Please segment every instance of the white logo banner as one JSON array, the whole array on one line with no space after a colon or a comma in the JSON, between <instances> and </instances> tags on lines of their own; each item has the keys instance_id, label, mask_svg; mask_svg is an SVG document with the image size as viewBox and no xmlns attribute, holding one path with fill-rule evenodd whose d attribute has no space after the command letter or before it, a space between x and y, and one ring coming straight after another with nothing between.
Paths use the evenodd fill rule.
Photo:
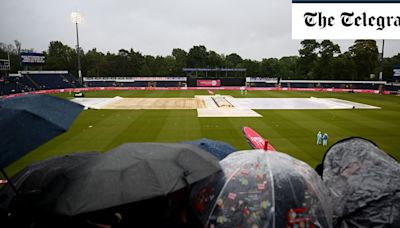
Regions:
<instances>
[{"instance_id":1,"label":"white logo banner","mask_svg":"<svg viewBox=\"0 0 400 228\"><path fill-rule=\"evenodd\" d=\"M400 39L400 3L292 3L292 39Z\"/></svg>"}]
</instances>

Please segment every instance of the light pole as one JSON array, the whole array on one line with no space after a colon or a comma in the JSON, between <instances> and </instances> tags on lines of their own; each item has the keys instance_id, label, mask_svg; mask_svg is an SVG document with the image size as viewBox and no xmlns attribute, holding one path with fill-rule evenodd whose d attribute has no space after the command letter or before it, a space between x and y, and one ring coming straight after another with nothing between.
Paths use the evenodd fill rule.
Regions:
<instances>
[{"instance_id":1,"label":"light pole","mask_svg":"<svg viewBox=\"0 0 400 228\"><path fill-rule=\"evenodd\" d=\"M80 55L79 38L78 28L78 24L82 23L83 18L81 14L78 12L72 12L71 15L71 19L74 24L75 22L76 27L77 45L77 54L78 72L78 76L79 80L83 87L83 78L81 72Z\"/></svg>"}]
</instances>

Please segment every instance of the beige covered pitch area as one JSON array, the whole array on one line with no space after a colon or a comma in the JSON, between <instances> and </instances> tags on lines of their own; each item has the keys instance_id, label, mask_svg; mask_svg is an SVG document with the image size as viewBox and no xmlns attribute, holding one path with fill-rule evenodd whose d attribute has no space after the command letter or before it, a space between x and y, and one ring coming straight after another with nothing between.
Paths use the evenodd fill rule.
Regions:
<instances>
[{"instance_id":1,"label":"beige covered pitch area","mask_svg":"<svg viewBox=\"0 0 400 228\"><path fill-rule=\"evenodd\" d=\"M112 103L104 105L101 109L123 109L127 110L127 109L131 110L146 109L193 109L204 108L206 107L204 102L202 99L194 98L124 98Z\"/></svg>"}]
</instances>

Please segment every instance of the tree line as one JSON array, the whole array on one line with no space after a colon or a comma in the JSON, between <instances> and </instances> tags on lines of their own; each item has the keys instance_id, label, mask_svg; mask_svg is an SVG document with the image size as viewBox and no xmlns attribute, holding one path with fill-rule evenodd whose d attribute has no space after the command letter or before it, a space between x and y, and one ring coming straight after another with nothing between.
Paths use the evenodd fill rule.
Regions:
<instances>
[{"instance_id":1,"label":"tree line","mask_svg":"<svg viewBox=\"0 0 400 228\"><path fill-rule=\"evenodd\" d=\"M103 53L95 48L87 51L80 50L82 74L89 77L120 76L186 76L181 68L247 68L246 76L261 77L278 77L283 79L360 80L370 80L372 75L376 75L376 80L383 65L383 80L392 80L392 65L400 63L400 53L392 57L385 58L381 61L375 40L356 40L352 46L345 52L341 52L339 45L329 40L318 41L314 40L302 40L298 56L288 56L280 58L265 58L260 61L242 58L239 54L233 53L228 55L220 54L201 45L192 47L189 51L178 48L173 49L169 56L159 56L145 55L133 49L121 49L116 53ZM48 48L44 53L46 57L46 65L38 67L30 67L30 69L57 70L67 70L76 75L77 69L77 50L59 41L51 41ZM34 51L21 49L21 43L17 40L12 44L0 43L0 58L7 58L7 53L10 53L11 65L11 72L15 72L24 68L19 64L21 51Z\"/></svg>"}]
</instances>

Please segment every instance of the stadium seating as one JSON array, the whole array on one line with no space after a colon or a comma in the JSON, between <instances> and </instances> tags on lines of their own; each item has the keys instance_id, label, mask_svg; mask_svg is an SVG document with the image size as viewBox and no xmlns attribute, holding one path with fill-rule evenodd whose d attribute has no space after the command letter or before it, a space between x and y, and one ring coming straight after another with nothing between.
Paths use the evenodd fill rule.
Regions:
<instances>
[{"instance_id":1,"label":"stadium seating","mask_svg":"<svg viewBox=\"0 0 400 228\"><path fill-rule=\"evenodd\" d=\"M88 81L90 82L85 82L86 86L89 87L116 87L115 82L105 81Z\"/></svg>"},{"instance_id":2,"label":"stadium seating","mask_svg":"<svg viewBox=\"0 0 400 228\"><path fill-rule=\"evenodd\" d=\"M159 87L179 87L179 82L173 81L159 81L161 82L157 82L156 86Z\"/></svg>"},{"instance_id":3,"label":"stadium seating","mask_svg":"<svg viewBox=\"0 0 400 228\"><path fill-rule=\"evenodd\" d=\"M55 89L66 88L71 87L71 84L59 74L32 74L30 75L29 75L33 81L37 83L40 87L40 89Z\"/></svg>"},{"instance_id":4,"label":"stadium seating","mask_svg":"<svg viewBox=\"0 0 400 228\"><path fill-rule=\"evenodd\" d=\"M385 85L385 90L395 92L400 92L400 85Z\"/></svg>"},{"instance_id":5,"label":"stadium seating","mask_svg":"<svg viewBox=\"0 0 400 228\"><path fill-rule=\"evenodd\" d=\"M27 77L19 77L18 79L20 84L24 85L32 89L32 90L36 90L40 88L33 84L33 82Z\"/></svg>"},{"instance_id":6,"label":"stadium seating","mask_svg":"<svg viewBox=\"0 0 400 228\"><path fill-rule=\"evenodd\" d=\"M251 87L261 87L272 88L277 86L275 85L277 84L273 83L257 82L255 83L251 83Z\"/></svg>"},{"instance_id":7,"label":"stadium seating","mask_svg":"<svg viewBox=\"0 0 400 228\"><path fill-rule=\"evenodd\" d=\"M73 75L66 72L35 72L24 72L5 78L0 81L0 95L4 95L39 90L73 88L78 88L82 87L79 81ZM304 82L297 80L292 82L287 80L281 83L280 88L291 88L295 89L316 88L354 89L373 90L379 90L382 84L360 83L343 82L337 83L330 81L325 82L321 81L304 81ZM111 80L114 78L108 78L108 80L90 81L85 81L85 87L147 87L151 84L156 87L180 87L181 83L178 81L138 81L130 82ZM246 83L245 78L220 78L221 86L242 86ZM276 83L256 82L252 82L250 87L265 88L272 88L276 87ZM391 93L400 93L400 84L389 83L385 86L385 90ZM196 86L196 81L200 78L187 78L186 84L190 87Z\"/></svg>"},{"instance_id":8,"label":"stadium seating","mask_svg":"<svg viewBox=\"0 0 400 228\"><path fill-rule=\"evenodd\" d=\"M75 88L81 87L82 87L82 86L78 80L71 74L67 74L62 76L64 76L64 77L72 87L77 87Z\"/></svg>"},{"instance_id":9,"label":"stadium seating","mask_svg":"<svg viewBox=\"0 0 400 228\"><path fill-rule=\"evenodd\" d=\"M1 82L0 83L0 95L5 95L15 93L20 91L18 90L15 82L10 80L5 80Z\"/></svg>"}]
</instances>

